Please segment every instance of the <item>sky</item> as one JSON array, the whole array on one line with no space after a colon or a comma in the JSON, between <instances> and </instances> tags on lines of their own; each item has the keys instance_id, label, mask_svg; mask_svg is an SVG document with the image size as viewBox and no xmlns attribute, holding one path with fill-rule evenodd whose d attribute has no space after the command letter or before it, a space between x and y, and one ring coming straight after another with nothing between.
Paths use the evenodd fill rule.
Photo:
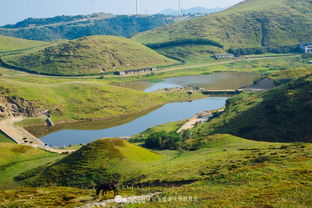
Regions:
<instances>
[{"instance_id":1,"label":"sky","mask_svg":"<svg viewBox=\"0 0 312 208\"><path fill-rule=\"evenodd\" d=\"M104 12L118 14L134 14L136 10L135 4L136 0L0 0L0 25L13 24L29 17L51 17L59 15L67 15L90 14L97 12ZM165 9L171 8L176 9L178 8L178 0L139 0L140 10L140 14L153 14ZM213 8L220 7L218 8L228 7L244 0L182 0L182 8L186 9L198 6L209 8Z\"/></svg>"}]
</instances>

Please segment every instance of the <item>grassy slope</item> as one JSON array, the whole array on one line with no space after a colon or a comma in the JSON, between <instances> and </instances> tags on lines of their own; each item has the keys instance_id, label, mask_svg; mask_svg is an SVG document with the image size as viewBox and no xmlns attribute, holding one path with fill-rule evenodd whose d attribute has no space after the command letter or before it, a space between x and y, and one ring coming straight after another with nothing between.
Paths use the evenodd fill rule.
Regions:
<instances>
[{"instance_id":1,"label":"grassy slope","mask_svg":"<svg viewBox=\"0 0 312 208\"><path fill-rule=\"evenodd\" d=\"M2 132L0 130L0 143L14 143L13 140L12 140L8 137Z\"/></svg>"},{"instance_id":2,"label":"grassy slope","mask_svg":"<svg viewBox=\"0 0 312 208\"><path fill-rule=\"evenodd\" d=\"M138 174L138 172L149 164L162 159L161 155L154 153L148 150L129 143L120 139L112 139L102 139L88 144L69 156L42 171L35 181L42 185L57 185L83 187L87 186L91 187L96 185L98 178L103 181L112 180L113 174L119 174L122 176L122 180L131 180L131 176Z\"/></svg>"},{"instance_id":3,"label":"grassy slope","mask_svg":"<svg viewBox=\"0 0 312 208\"><path fill-rule=\"evenodd\" d=\"M162 168L162 176L165 177L169 175L173 177L178 177L183 173L189 177L195 174L200 176L201 182L174 188L167 188L163 190L165 192L158 198L162 199L170 197L196 197L196 202L176 200L172 202L158 202L125 206L128 208L135 207L163 208L168 207L210 207L214 208L225 207L277 207L281 208L298 207L309 207L312 202L310 196L312 192L311 187L312 165L311 144L307 144L304 149L300 144L289 144L286 146L276 143L255 142L242 139L227 135L218 135L213 138L219 140L212 142L209 148L183 154L172 161L166 166Z\"/></svg>"},{"instance_id":4,"label":"grassy slope","mask_svg":"<svg viewBox=\"0 0 312 208\"><path fill-rule=\"evenodd\" d=\"M140 135L144 135L145 137L153 133L160 132L160 131L164 131L169 132L177 130L187 121L184 120L182 121L171 122L163 124L153 127L147 129L141 133L140 134Z\"/></svg>"},{"instance_id":5,"label":"grassy slope","mask_svg":"<svg viewBox=\"0 0 312 208\"><path fill-rule=\"evenodd\" d=\"M173 188L155 188L162 191L161 197L191 196L199 198L196 202L162 202L131 205L126 207L228 207L263 207L268 206L285 208L290 207L308 207L311 202L311 194L312 148L311 144L287 144L252 141L229 135L214 135L206 138L209 142L205 148L195 151L188 152L166 151L158 151L163 157L146 163L144 156L151 155L149 151L141 149L139 159L131 153L132 161L127 163L132 165L134 161L141 161L141 175L146 175L141 180L137 179L133 182L149 182L162 181L166 183L169 181L174 182L189 180L200 180L194 184ZM37 206L46 206L51 207L58 205L55 203L64 203L63 207L70 207L87 202L79 202L80 197L90 199L94 191L60 188L62 195L53 187L47 188L25 189L0 192L0 196L7 197L12 200L6 200L1 204L6 205L12 204L18 191L20 191L18 203L23 204L40 204ZM99 141L88 147L94 147L92 153L85 148L68 158L72 159L80 153L85 153L80 160L64 160L58 165L56 170L61 170L61 165L68 166L84 168L91 166L96 167L100 164L107 164L107 155L116 157L116 151L112 154L106 151L107 149ZM71 203L63 200L61 196L74 193L75 197ZM150 188L137 190L130 195L141 195L149 192ZM120 190L121 196L128 195L127 190ZM128 149L137 150L133 145L124 149L129 153ZM128 176L137 174L133 172L127 172ZM123 156L125 152L120 148ZM48 202L42 199L49 199ZM72 161L80 161L75 163Z\"/></svg>"},{"instance_id":6,"label":"grassy slope","mask_svg":"<svg viewBox=\"0 0 312 208\"><path fill-rule=\"evenodd\" d=\"M266 92L256 93L244 93L231 99L228 103L225 112L208 122L198 126L194 130L195 133L200 136L204 136L218 132L229 133L246 138L273 141L302 141L311 142L312 131L311 133L312 113L311 105L312 99L311 95L312 89L312 73L303 77L295 81L292 81ZM297 71L296 76L301 71ZM303 70L303 74L307 73Z\"/></svg>"},{"instance_id":7,"label":"grassy slope","mask_svg":"<svg viewBox=\"0 0 312 208\"><path fill-rule=\"evenodd\" d=\"M310 31L312 30L311 25L311 15L310 11L312 7L312 2L304 0L292 1L294 0L278 0L274 1L266 0L247 0L225 11L207 16L173 24L158 28L136 35L133 39L144 44L151 43L158 43L171 41L179 39L201 38L213 40L222 44L227 48L246 47L275 46L297 44L304 41L311 41L312 37Z\"/></svg>"},{"instance_id":8,"label":"grassy slope","mask_svg":"<svg viewBox=\"0 0 312 208\"><path fill-rule=\"evenodd\" d=\"M22 39L5 36L0 35L0 56L2 52L10 51L27 49L30 48L34 48L40 46L45 45L48 43L39 41L34 41Z\"/></svg>"},{"instance_id":9,"label":"grassy slope","mask_svg":"<svg viewBox=\"0 0 312 208\"><path fill-rule=\"evenodd\" d=\"M0 157L0 189L11 188L15 188L20 185L14 182L13 178L23 172L44 164L54 161L64 156L61 156L43 151L38 149L27 146L19 145L11 143L7 143L1 139L3 142L0 143L0 150L1 148Z\"/></svg>"},{"instance_id":10,"label":"grassy slope","mask_svg":"<svg viewBox=\"0 0 312 208\"><path fill-rule=\"evenodd\" d=\"M52 111L52 119L57 122L60 121L68 121L110 118L121 116L147 110L159 106L168 102L186 100L188 96L186 92L176 93L149 93L112 86L106 84L94 82L75 81L62 83L58 83L58 80L47 79L43 79L41 83L31 83L26 77L26 81L17 81L13 79L2 79L0 85L1 87L11 89L9 93L4 94L8 96L18 96L30 101L36 106L45 109ZM34 79L35 82L40 80ZM46 84L45 80L50 84ZM195 93L193 98L196 97ZM38 122L36 119L35 124Z\"/></svg>"},{"instance_id":11,"label":"grassy slope","mask_svg":"<svg viewBox=\"0 0 312 208\"><path fill-rule=\"evenodd\" d=\"M34 72L43 74L62 75L78 75L99 74L105 72L112 72L120 70L144 68L171 64L175 62L138 43L124 38L111 36L93 36L70 41L64 41L38 51L25 54L2 58L8 65Z\"/></svg>"}]
</instances>

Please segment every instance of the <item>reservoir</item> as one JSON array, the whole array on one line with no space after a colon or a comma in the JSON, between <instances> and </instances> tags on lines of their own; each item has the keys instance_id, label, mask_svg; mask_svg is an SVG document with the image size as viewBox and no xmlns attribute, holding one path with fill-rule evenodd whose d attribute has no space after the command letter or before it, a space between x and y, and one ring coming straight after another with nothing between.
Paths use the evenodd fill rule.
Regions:
<instances>
[{"instance_id":1,"label":"reservoir","mask_svg":"<svg viewBox=\"0 0 312 208\"><path fill-rule=\"evenodd\" d=\"M139 133L151 127L169 122L177 121L187 119L194 116L197 113L204 112L202 111L216 109L224 107L227 97L209 97L207 98L190 102L174 103L167 104L143 116L133 120L127 123L123 124L113 127L103 129L95 130L62 130L51 133L40 138L43 142L49 145L61 147L71 145L84 144L101 138L108 137L118 137L131 136Z\"/></svg>"},{"instance_id":2,"label":"reservoir","mask_svg":"<svg viewBox=\"0 0 312 208\"><path fill-rule=\"evenodd\" d=\"M228 97L209 97L204 99L187 102L180 102L167 104L157 109L151 109L138 115L128 116L111 120L107 120L70 124L57 125L53 127L31 127L26 129L38 137L45 143L49 145L61 147L70 145L85 144L101 138L110 137L123 137L135 135L151 127L169 122L184 120L193 117L196 113L200 113L206 110L214 110L224 107ZM187 76L174 77L161 80L143 80L119 83L113 84L123 87L151 92L166 88L185 87L195 87L204 88L208 90L238 89L242 87L252 85L254 80L259 76L257 74L245 72L217 72L209 75Z\"/></svg>"},{"instance_id":3,"label":"reservoir","mask_svg":"<svg viewBox=\"0 0 312 208\"><path fill-rule=\"evenodd\" d=\"M254 80L260 76L254 73L244 72L217 72L207 75L187 76L183 76L167 78L162 80L142 80L127 82L113 84L115 85L128 88L140 90L144 90L146 92L151 92L166 88L187 87L195 87L204 88L207 90L219 90L234 89L238 89L245 86L252 85Z\"/></svg>"}]
</instances>

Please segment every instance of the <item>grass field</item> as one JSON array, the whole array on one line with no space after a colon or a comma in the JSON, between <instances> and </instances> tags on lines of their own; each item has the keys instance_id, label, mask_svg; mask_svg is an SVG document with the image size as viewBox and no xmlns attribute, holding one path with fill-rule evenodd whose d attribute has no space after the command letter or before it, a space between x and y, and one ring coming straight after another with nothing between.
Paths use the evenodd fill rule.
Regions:
<instances>
[{"instance_id":1,"label":"grass field","mask_svg":"<svg viewBox=\"0 0 312 208\"><path fill-rule=\"evenodd\" d=\"M33 168L53 162L65 156L62 155L52 154L39 149L27 146L4 142L1 138L0 149L1 149L0 156L0 190L6 189L10 189L24 186L19 184L14 181L14 177L25 171L30 170Z\"/></svg>"},{"instance_id":2,"label":"grass field","mask_svg":"<svg viewBox=\"0 0 312 208\"><path fill-rule=\"evenodd\" d=\"M24 51L41 46L47 45L50 43L38 41L34 41L16 38L11 37L7 36L0 35L0 56L5 54L8 53L13 54L11 53L16 53L20 51Z\"/></svg>"},{"instance_id":3,"label":"grass field","mask_svg":"<svg viewBox=\"0 0 312 208\"><path fill-rule=\"evenodd\" d=\"M14 143L13 140L12 140L8 137L2 132L0 130L0 143Z\"/></svg>"},{"instance_id":4,"label":"grass field","mask_svg":"<svg viewBox=\"0 0 312 208\"><path fill-rule=\"evenodd\" d=\"M311 204L311 194L312 148L311 144L295 143L276 143L252 141L229 135L215 135L205 138L209 141L206 147L196 151L181 152L171 150L155 151L159 156L152 160L146 161L144 157L133 158L136 162L140 161L141 165L136 166L137 170L126 177L142 175L141 179L135 177L135 182L161 183L165 186L154 189L163 192L157 199L161 200L178 197L196 197L197 202L181 202L177 201L167 202L158 202L130 205L125 207L224 207L275 207L284 208L295 207L306 208ZM55 206L60 202L64 208L86 203L94 197L94 191L69 188L50 188L21 188L14 190L1 191L0 195L8 199L15 199L13 203L26 204L42 204L45 197L48 201L47 207ZM148 187L130 192L124 189L120 190L121 196L145 194L149 191ZM195 180L193 184L174 187L180 181ZM125 156L129 153L133 157L133 153L126 148L120 152ZM12 200L1 202L3 206L13 204ZM70 195L74 198L68 201L62 198Z\"/></svg>"}]
</instances>

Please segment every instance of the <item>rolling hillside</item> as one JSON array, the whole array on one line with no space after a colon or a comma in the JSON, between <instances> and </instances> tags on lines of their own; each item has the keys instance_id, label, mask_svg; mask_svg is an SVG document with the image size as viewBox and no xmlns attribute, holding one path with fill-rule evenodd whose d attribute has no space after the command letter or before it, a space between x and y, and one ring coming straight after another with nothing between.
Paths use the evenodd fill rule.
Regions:
<instances>
[{"instance_id":1,"label":"rolling hillside","mask_svg":"<svg viewBox=\"0 0 312 208\"><path fill-rule=\"evenodd\" d=\"M6 36L0 35L0 56L8 54L17 53L23 52L30 49L34 49L35 48L44 46L48 44L47 42L35 41L28 40L22 39Z\"/></svg>"},{"instance_id":2,"label":"rolling hillside","mask_svg":"<svg viewBox=\"0 0 312 208\"><path fill-rule=\"evenodd\" d=\"M229 100L225 111L208 122L198 126L193 130L196 136L204 137L211 134L220 133L227 133L250 139L279 142L312 142L312 131L311 127L312 119L312 72L294 81L289 82L266 92L256 93L244 93Z\"/></svg>"},{"instance_id":3,"label":"rolling hillside","mask_svg":"<svg viewBox=\"0 0 312 208\"><path fill-rule=\"evenodd\" d=\"M29 18L17 23L14 25L6 25L0 28L0 34L22 38L32 40L39 40L50 41L58 39L75 39L86 36L99 35L112 35L117 36L130 37L138 33L175 22L175 18L171 16L159 15L144 15L140 16L134 15L115 15L103 13L97 13L99 14L70 16L58 16L50 18Z\"/></svg>"},{"instance_id":4,"label":"rolling hillside","mask_svg":"<svg viewBox=\"0 0 312 208\"><path fill-rule=\"evenodd\" d=\"M136 35L133 39L144 44L153 45L153 44L166 43L166 48L179 46L174 42L178 40L183 44L183 40L208 40L221 44L225 50L232 48L275 47L288 45L292 45L307 41L312 41L312 12L312 0L246 0L224 11L207 16L173 24L158 28ZM209 45L207 42L203 45Z\"/></svg>"},{"instance_id":5,"label":"rolling hillside","mask_svg":"<svg viewBox=\"0 0 312 208\"><path fill-rule=\"evenodd\" d=\"M12 142L8 143L8 141L0 137L0 146L1 150L0 155L0 189L11 188L15 188L19 186L13 179L16 176L25 171L27 171L40 165L46 164L54 161L63 157L63 156L51 153L35 148L29 146L19 145Z\"/></svg>"},{"instance_id":6,"label":"rolling hillside","mask_svg":"<svg viewBox=\"0 0 312 208\"><path fill-rule=\"evenodd\" d=\"M110 139L104 139L98 140L92 143L88 144L72 154L56 163L46 168L36 177L37 185L55 185L81 187L94 187L95 185L104 181L109 181L120 178L123 180L130 180L131 178L130 174L140 173L140 168L145 167L145 165L162 159L164 157L148 150L129 143L121 139L116 139L112 138Z\"/></svg>"},{"instance_id":7,"label":"rolling hillside","mask_svg":"<svg viewBox=\"0 0 312 208\"><path fill-rule=\"evenodd\" d=\"M138 43L124 38L111 36L93 36L89 37L86 37L75 40L58 42L53 45L37 51L19 55L6 57L2 59L7 65L19 68L19 69L35 73L54 75L83 75L98 74L108 72L112 72L120 70L133 69L137 69L147 67L151 67L171 64L175 62Z\"/></svg>"}]
</instances>

